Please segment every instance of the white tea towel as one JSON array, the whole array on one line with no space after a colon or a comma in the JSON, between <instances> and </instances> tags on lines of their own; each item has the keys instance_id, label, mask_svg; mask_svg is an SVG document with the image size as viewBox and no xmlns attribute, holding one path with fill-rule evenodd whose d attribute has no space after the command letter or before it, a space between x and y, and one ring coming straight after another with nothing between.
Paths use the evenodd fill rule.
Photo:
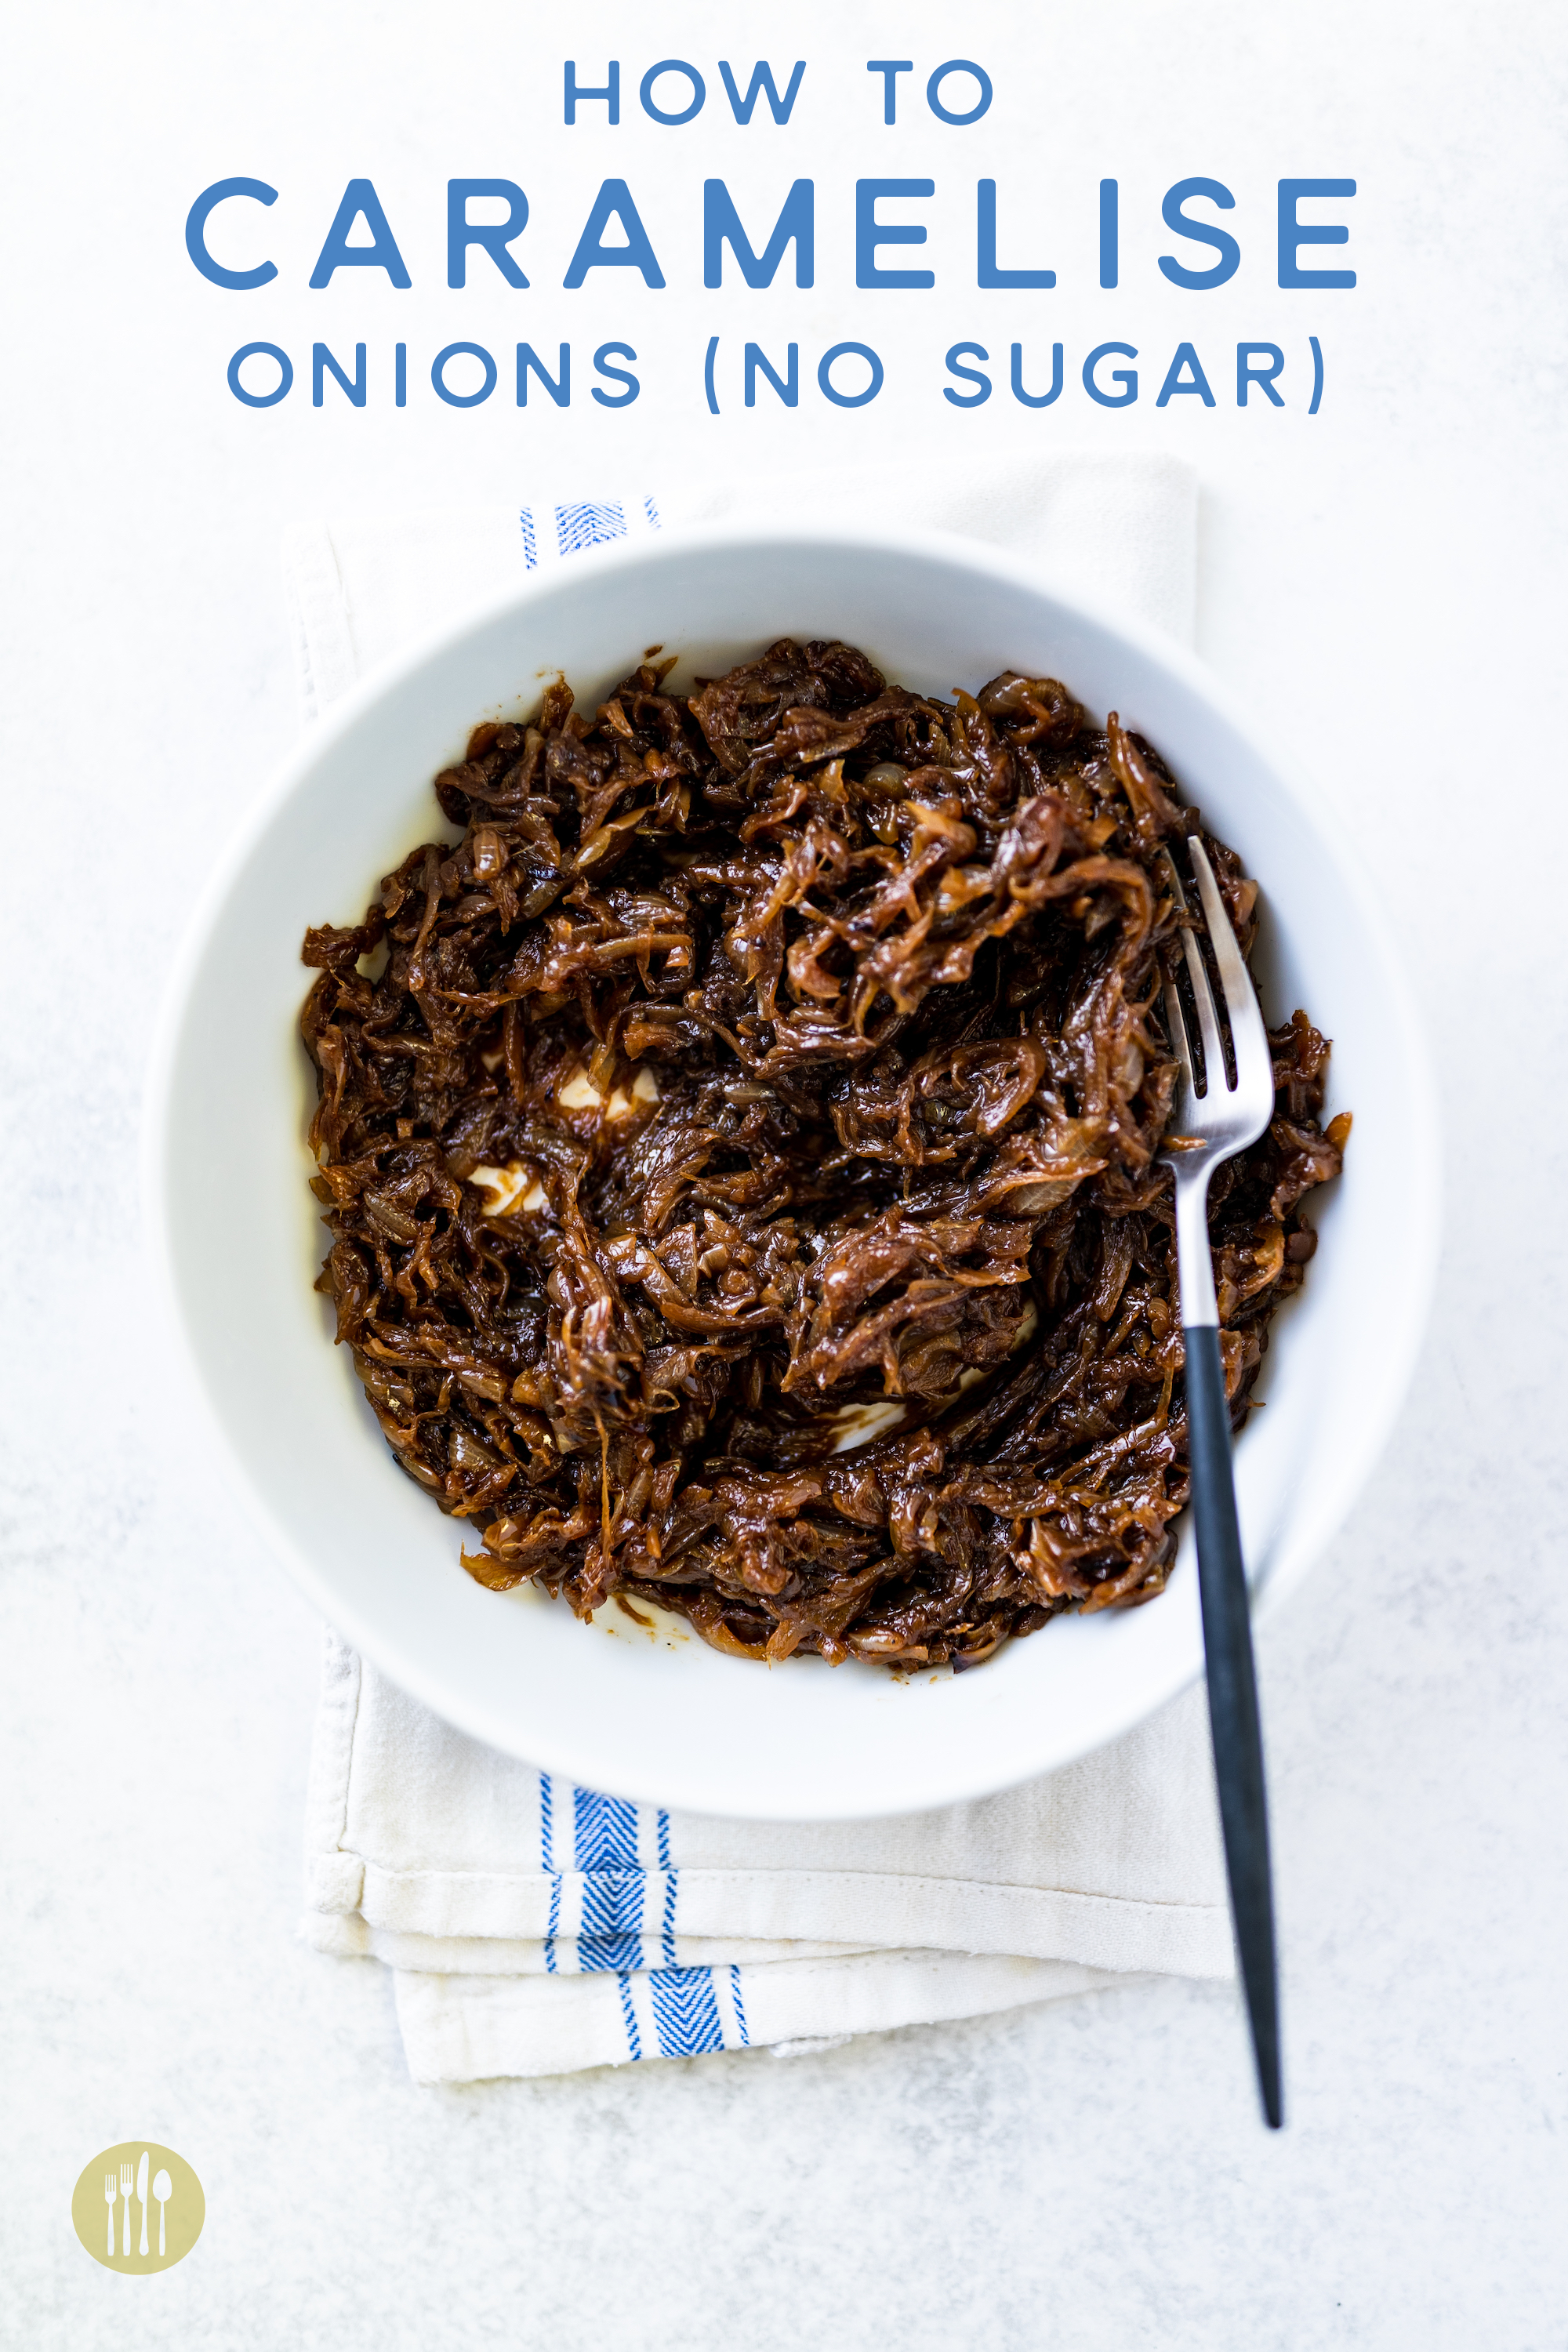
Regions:
<instances>
[{"instance_id":1,"label":"white tea towel","mask_svg":"<svg viewBox=\"0 0 1568 2352\"><path fill-rule=\"evenodd\" d=\"M804 2041L981 2013L1154 1974L1220 1977L1230 1969L1230 1942L1202 1693L1194 1689L1111 1748L1020 1790L942 1811L868 1823L795 1825L728 1822L610 1799L501 1755L451 1728L330 1635L310 1775L307 1937L324 1951L377 1958L393 1969L405 2050L416 2080L457 2082Z\"/></svg>"},{"instance_id":2,"label":"white tea towel","mask_svg":"<svg viewBox=\"0 0 1568 2352\"><path fill-rule=\"evenodd\" d=\"M886 1822L803 1826L727 1822L608 1798L501 1755L453 1730L330 1635L311 1765L305 1935L323 1951L377 1958L393 1969L405 2053L417 2081L462 2082L759 2045L805 2048L860 2032L973 2015L1159 1974L1227 1975L1231 1948L1202 1692L1194 1689L1119 1744L1048 1779L980 1802ZM285 550L310 713L380 660L489 593L584 545L690 521L822 509L844 519L883 512L900 478L870 472L769 486L533 497L506 512L439 512L299 527ZM1034 553L1101 600L1191 635L1196 489L1191 469L1166 458L997 460L927 498L921 519Z\"/></svg>"},{"instance_id":3,"label":"white tea towel","mask_svg":"<svg viewBox=\"0 0 1568 2352\"><path fill-rule=\"evenodd\" d=\"M285 567L295 621L305 712L310 718L373 667L534 571L552 566L584 547L673 527L744 519L795 519L813 510L839 522L901 521L965 533L1040 559L1084 594L1192 642L1195 587L1196 478L1189 465L1162 455L992 459L925 490L914 509L903 469L866 468L732 481L718 479L587 498L568 490L537 489L515 506L381 512L297 525L285 537Z\"/></svg>"}]
</instances>

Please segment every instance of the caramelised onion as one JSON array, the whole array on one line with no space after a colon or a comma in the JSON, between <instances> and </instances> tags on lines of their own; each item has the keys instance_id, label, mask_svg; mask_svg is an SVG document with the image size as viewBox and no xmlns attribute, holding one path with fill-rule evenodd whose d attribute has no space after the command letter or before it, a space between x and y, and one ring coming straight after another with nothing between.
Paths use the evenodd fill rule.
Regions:
<instances>
[{"instance_id":1,"label":"caramelised onion","mask_svg":"<svg viewBox=\"0 0 1568 2352\"><path fill-rule=\"evenodd\" d=\"M1095 730L1060 683L1007 673L950 703L889 686L854 647L784 640L688 698L645 663L590 717L556 684L531 726L481 725L435 790L461 842L415 849L355 928L310 930L303 954L321 971L301 1017L320 1089L311 1138L333 1242L320 1280L395 1458L447 1510L481 1530L469 1570L493 1589L532 1578L585 1615L616 1593L681 1610L706 1641L737 1656L972 1666L1064 1609L1130 1605L1163 1588L1187 1483L1170 1180L1157 1163L1175 1078L1158 989L1160 950L1176 928L1162 848L1200 824L1154 750L1117 722ZM1300 1203L1339 1168L1345 1128L1319 1129L1328 1045L1300 1013L1273 1037L1279 1105L1270 1133L1216 1176L1211 1217L1233 1418L1240 1424L1278 1301L1300 1283L1313 1243ZM1208 847L1245 946L1255 925L1256 886L1212 837Z\"/></svg>"}]
</instances>

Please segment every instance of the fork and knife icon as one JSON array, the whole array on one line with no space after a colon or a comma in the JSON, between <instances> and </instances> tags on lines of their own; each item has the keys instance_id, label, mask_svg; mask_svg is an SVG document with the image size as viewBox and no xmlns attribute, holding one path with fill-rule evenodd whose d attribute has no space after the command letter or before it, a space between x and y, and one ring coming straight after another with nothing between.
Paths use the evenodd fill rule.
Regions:
<instances>
[{"instance_id":1,"label":"fork and knife icon","mask_svg":"<svg viewBox=\"0 0 1568 2352\"><path fill-rule=\"evenodd\" d=\"M117 2178L113 2171L105 2175L104 2189L107 2209L107 2253L111 2259L115 2252L115 2224L113 2209L118 2192L124 2206L122 2258L131 2254L131 2201L132 2191L132 2172L129 2162L121 2165ZM139 2253L145 2257L149 2252L147 2219L149 2153L143 2150L135 2176L135 2192L142 2205ZM165 2254L165 2213L172 2185L168 2173L161 2168L153 2182L153 2194L160 2203L159 2256Z\"/></svg>"}]
</instances>

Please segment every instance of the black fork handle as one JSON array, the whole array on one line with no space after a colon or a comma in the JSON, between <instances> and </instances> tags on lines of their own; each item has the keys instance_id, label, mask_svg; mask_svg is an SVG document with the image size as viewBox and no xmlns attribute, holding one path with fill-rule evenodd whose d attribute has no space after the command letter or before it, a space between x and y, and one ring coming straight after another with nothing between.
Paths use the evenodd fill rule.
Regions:
<instances>
[{"instance_id":1,"label":"black fork handle","mask_svg":"<svg viewBox=\"0 0 1568 2352\"><path fill-rule=\"evenodd\" d=\"M1282 2122L1278 1983L1265 1779L1247 1584L1235 1501L1229 1423L1217 1329L1208 1325L1184 1328L1189 1447L1212 1740L1237 1948L1249 2017L1262 2105L1268 2126L1278 2129Z\"/></svg>"}]
</instances>

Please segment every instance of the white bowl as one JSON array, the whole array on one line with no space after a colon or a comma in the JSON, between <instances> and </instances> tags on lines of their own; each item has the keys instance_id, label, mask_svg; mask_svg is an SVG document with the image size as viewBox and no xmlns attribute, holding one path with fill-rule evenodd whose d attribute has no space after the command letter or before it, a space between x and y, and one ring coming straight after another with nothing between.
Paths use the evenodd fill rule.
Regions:
<instances>
[{"instance_id":1,"label":"white bowl","mask_svg":"<svg viewBox=\"0 0 1568 2352\"><path fill-rule=\"evenodd\" d=\"M764 1671L674 1632L650 1638L610 1606L588 1627L531 1590L492 1595L458 1565L464 1533L395 1466L312 1282L325 1245L303 1137L314 1087L295 1024L309 977L299 958L307 922L357 920L383 873L442 826L429 784L482 717L524 715L558 669L589 706L654 643L680 656L678 682L722 670L779 635L838 635L865 648L891 679L938 693L978 685L1005 666L1061 677L1097 718L1111 707L1158 746L1209 822L1260 879L1267 911L1259 966L1271 1020L1302 1004L1334 1042L1330 1104L1356 1117L1345 1176L1313 1203L1321 1240L1302 1294L1277 1318L1256 1414L1236 1449L1240 1517L1254 1582L1271 1596L1302 1570L1337 1528L1371 1468L1399 1407L1424 1326L1437 1235L1435 1133L1422 1041L1373 897L1313 793L1251 735L1202 667L1160 638L1087 612L1026 563L957 538L773 528L714 531L583 555L367 681L320 724L279 773L213 886L182 959L155 1060L149 1132L151 1219L196 1377L255 1514L321 1612L400 1685L470 1734L592 1788L690 1810L766 1819L868 1818L970 1799L1062 1765L1129 1729L1201 1671L1202 1647L1190 1532L1166 1593L1136 1612L1061 1619L973 1674L893 1680L876 1668L798 1660Z\"/></svg>"}]
</instances>

